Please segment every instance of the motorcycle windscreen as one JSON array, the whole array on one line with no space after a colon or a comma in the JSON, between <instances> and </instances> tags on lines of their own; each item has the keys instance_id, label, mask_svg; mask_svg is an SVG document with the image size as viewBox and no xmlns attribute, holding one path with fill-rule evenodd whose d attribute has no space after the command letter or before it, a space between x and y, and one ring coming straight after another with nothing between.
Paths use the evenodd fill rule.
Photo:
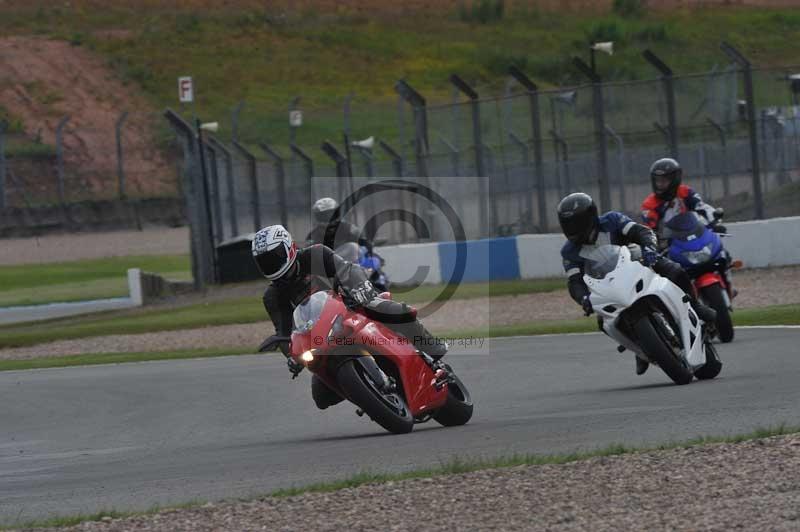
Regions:
<instances>
[{"instance_id":1,"label":"motorcycle windscreen","mask_svg":"<svg viewBox=\"0 0 800 532\"><path fill-rule=\"evenodd\" d=\"M295 308L293 315L293 330L300 332L310 331L319 319L326 304L330 296L326 291L318 291L307 298L302 304Z\"/></svg>"},{"instance_id":2,"label":"motorcycle windscreen","mask_svg":"<svg viewBox=\"0 0 800 532\"><path fill-rule=\"evenodd\" d=\"M584 273L589 276L595 279L603 279L608 274L616 269L620 255L620 247L615 245L603 245L595 247L584 246L580 252L580 256L585 259L584 268Z\"/></svg>"},{"instance_id":3,"label":"motorcycle windscreen","mask_svg":"<svg viewBox=\"0 0 800 532\"><path fill-rule=\"evenodd\" d=\"M694 211L684 213L680 214L670 219L664 226L670 231L668 237L682 240L692 240L690 239L701 237L705 231L705 226Z\"/></svg>"}]
</instances>

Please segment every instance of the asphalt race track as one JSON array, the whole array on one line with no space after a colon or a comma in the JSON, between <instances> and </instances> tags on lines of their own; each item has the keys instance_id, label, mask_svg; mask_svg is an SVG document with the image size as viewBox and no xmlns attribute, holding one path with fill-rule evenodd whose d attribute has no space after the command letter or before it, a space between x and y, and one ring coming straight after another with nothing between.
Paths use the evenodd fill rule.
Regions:
<instances>
[{"instance_id":1,"label":"asphalt race track","mask_svg":"<svg viewBox=\"0 0 800 532\"><path fill-rule=\"evenodd\" d=\"M706 435L734 434L783 423L800 426L800 328L738 329L736 342L718 347L725 365L719 379L677 388L656 368L637 378L631 353L618 354L610 340L599 334L493 339L490 350L454 350L449 360L471 391L476 405L473 420L465 427L445 429L432 422L415 428L411 435L391 436L345 403L326 411L318 411L311 400L307 373L292 382L281 356L250 356L7 372L0 373L0 524L106 510L143 510L152 506L262 494L278 488L341 478L365 469L399 471L446 462L455 457L485 457L525 452L550 453L592 449L615 443L654 444Z\"/></svg>"}]
</instances>

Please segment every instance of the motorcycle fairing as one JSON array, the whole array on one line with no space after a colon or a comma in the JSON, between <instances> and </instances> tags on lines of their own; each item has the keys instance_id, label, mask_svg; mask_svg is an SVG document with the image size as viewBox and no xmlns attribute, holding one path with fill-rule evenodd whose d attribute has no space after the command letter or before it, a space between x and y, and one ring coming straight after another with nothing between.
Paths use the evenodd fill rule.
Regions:
<instances>
[{"instance_id":1,"label":"motorcycle fairing","mask_svg":"<svg viewBox=\"0 0 800 532\"><path fill-rule=\"evenodd\" d=\"M584 274L584 280L591 293L591 300L594 311L602 319L604 331L620 344L641 356L644 360L650 360L639 346L619 330L618 323L621 314L641 299L647 297L656 297L661 301L678 325L683 347L682 354L693 370L706 364L705 347L702 340L702 323L691 308L682 290L675 284L636 261L631 260L630 250L626 247L618 247L619 256L615 267L600 279Z\"/></svg>"}]
</instances>

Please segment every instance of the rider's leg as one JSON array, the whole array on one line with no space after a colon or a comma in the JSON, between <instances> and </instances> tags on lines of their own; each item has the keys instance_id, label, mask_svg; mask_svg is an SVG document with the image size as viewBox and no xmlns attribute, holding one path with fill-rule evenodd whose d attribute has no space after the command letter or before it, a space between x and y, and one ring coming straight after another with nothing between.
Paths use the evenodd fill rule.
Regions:
<instances>
[{"instance_id":1,"label":"rider's leg","mask_svg":"<svg viewBox=\"0 0 800 532\"><path fill-rule=\"evenodd\" d=\"M690 299L690 303L695 312L704 322L713 323L716 319L716 312L711 308L699 301L696 296L694 288L688 275L678 264L662 256L653 266L653 270L657 273L667 278L682 289Z\"/></svg>"},{"instance_id":2,"label":"rider's leg","mask_svg":"<svg viewBox=\"0 0 800 532\"><path fill-rule=\"evenodd\" d=\"M446 354L448 347L446 342L433 336L416 318L416 311L406 304L384 299L375 298L363 308L367 316L386 325L387 327L411 340L415 348L424 352L436 361Z\"/></svg>"},{"instance_id":3,"label":"rider's leg","mask_svg":"<svg viewBox=\"0 0 800 532\"><path fill-rule=\"evenodd\" d=\"M311 386L312 397L316 405L320 409L325 409L339 403L344 399L331 389L316 375L312 375Z\"/></svg>"}]
</instances>

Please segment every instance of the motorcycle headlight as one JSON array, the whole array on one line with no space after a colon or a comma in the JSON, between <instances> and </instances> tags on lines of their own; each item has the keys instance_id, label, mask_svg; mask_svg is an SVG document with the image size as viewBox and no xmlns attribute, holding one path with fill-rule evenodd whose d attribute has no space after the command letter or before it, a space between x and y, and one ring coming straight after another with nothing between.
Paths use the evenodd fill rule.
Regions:
<instances>
[{"instance_id":1,"label":"motorcycle headlight","mask_svg":"<svg viewBox=\"0 0 800 532\"><path fill-rule=\"evenodd\" d=\"M690 263L695 265L700 264L707 262L711 260L711 249L708 245L697 251L683 251L682 254Z\"/></svg>"}]
</instances>

